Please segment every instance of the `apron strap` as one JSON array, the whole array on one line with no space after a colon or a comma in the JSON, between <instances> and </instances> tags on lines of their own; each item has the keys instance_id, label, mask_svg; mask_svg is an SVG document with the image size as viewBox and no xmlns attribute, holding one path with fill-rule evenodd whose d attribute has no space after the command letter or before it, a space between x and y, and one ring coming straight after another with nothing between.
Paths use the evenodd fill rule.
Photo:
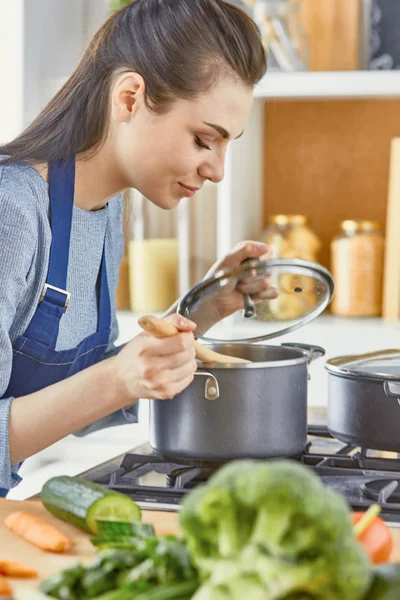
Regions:
<instances>
[{"instance_id":1,"label":"apron strap","mask_svg":"<svg viewBox=\"0 0 400 600\"><path fill-rule=\"evenodd\" d=\"M107 330L111 329L111 305L106 263L106 234L105 236L100 271L100 288L98 298L98 318L97 331ZM108 210L108 205L106 205L104 210ZM108 222L105 230L107 235L107 230Z\"/></svg>"},{"instance_id":2,"label":"apron strap","mask_svg":"<svg viewBox=\"0 0 400 600\"><path fill-rule=\"evenodd\" d=\"M49 182L50 210L52 237L54 241L51 248L47 282L54 288L66 290L69 257L70 241L74 200L75 176L75 156L65 160L53 162L49 164ZM65 302L65 295L60 301L64 300L63 307Z\"/></svg>"},{"instance_id":3,"label":"apron strap","mask_svg":"<svg viewBox=\"0 0 400 600\"><path fill-rule=\"evenodd\" d=\"M69 303L70 294L66 289L74 199L75 173L75 157L49 163L50 222L52 233L52 239L47 280L36 311L24 335L55 350L59 330L60 321ZM100 277L100 287L98 295L98 318L97 331L111 329L111 307L106 266L105 249L105 240L99 273Z\"/></svg>"}]
</instances>

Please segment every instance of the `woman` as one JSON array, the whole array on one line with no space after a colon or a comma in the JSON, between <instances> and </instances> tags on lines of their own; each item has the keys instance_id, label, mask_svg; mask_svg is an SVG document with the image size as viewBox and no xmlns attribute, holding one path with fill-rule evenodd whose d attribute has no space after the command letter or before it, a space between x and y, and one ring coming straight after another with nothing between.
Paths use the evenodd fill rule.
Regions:
<instances>
[{"instance_id":1,"label":"woman","mask_svg":"<svg viewBox=\"0 0 400 600\"><path fill-rule=\"evenodd\" d=\"M219 182L223 177L225 152L229 141L240 136L251 107L253 87L265 72L265 57L256 26L246 14L220 0L138 0L112 15L95 36L76 71L35 120L18 138L0 147L0 396L0 486L2 495L19 482L18 469L23 460L74 431L81 435L98 428L135 421L137 399L168 399L191 384L196 366L193 346L195 324L172 313L166 317L180 329L180 335L160 341L143 332L121 349L114 349L117 332L114 298L123 246L121 216L121 190L135 188L156 205L167 210L175 208L183 197L191 197L208 180ZM242 291L251 293L256 301L269 294L265 280L255 286L233 290L220 309L221 317L243 307ZM265 255L267 246L250 243L240 245L214 269L238 264L247 258Z\"/></svg>"}]
</instances>

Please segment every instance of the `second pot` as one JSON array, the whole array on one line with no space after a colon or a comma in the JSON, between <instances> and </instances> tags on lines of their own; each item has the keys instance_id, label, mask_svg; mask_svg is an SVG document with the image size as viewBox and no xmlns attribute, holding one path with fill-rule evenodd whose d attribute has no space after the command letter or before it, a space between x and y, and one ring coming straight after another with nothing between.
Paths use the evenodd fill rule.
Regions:
<instances>
[{"instance_id":1,"label":"second pot","mask_svg":"<svg viewBox=\"0 0 400 600\"><path fill-rule=\"evenodd\" d=\"M215 351L252 360L250 364L216 365L198 371L205 376L197 376L192 384L175 398L165 401L152 401L150 408L150 443L154 450L162 456L188 460L220 462L238 458L258 458L293 457L303 452L307 438L307 405L308 365L313 359L324 355L325 351L319 347L302 344L283 344L279 346L244 344L215 344L209 346ZM219 398L212 401L204 396L212 397L218 386Z\"/></svg>"}]
</instances>

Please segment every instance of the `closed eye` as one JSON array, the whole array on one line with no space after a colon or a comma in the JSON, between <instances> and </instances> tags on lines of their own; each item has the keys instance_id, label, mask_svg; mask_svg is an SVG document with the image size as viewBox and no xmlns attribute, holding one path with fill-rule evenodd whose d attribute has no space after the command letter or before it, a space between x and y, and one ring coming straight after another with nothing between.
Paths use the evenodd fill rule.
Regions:
<instances>
[{"instance_id":1,"label":"closed eye","mask_svg":"<svg viewBox=\"0 0 400 600\"><path fill-rule=\"evenodd\" d=\"M203 149L211 150L211 148L201 140L201 138L197 136L195 136L195 142L197 146Z\"/></svg>"}]
</instances>

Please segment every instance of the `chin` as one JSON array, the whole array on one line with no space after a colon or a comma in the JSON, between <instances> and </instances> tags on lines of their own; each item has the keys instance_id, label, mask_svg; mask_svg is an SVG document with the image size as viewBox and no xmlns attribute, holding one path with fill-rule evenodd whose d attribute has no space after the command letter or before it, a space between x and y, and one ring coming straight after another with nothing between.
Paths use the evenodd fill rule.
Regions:
<instances>
[{"instance_id":1,"label":"chin","mask_svg":"<svg viewBox=\"0 0 400 600\"><path fill-rule=\"evenodd\" d=\"M145 195L146 198L155 205L164 210L171 210L177 208L183 198L176 195L172 195L171 193L158 194L154 194Z\"/></svg>"}]
</instances>

